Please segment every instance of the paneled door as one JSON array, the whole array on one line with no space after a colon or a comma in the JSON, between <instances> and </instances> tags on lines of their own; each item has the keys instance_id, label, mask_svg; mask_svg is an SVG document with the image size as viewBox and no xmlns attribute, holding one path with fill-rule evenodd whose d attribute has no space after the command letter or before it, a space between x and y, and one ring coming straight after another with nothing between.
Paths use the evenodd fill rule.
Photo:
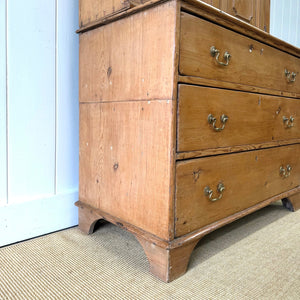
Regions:
<instances>
[{"instance_id":1,"label":"paneled door","mask_svg":"<svg viewBox=\"0 0 300 300\"><path fill-rule=\"evenodd\" d=\"M77 211L74 204L78 196L78 51L78 38L75 32L78 25L78 1L68 0L30 0L26 1L14 0L0 1L0 194L0 246L5 245L75 225L77 224Z\"/></svg>"}]
</instances>

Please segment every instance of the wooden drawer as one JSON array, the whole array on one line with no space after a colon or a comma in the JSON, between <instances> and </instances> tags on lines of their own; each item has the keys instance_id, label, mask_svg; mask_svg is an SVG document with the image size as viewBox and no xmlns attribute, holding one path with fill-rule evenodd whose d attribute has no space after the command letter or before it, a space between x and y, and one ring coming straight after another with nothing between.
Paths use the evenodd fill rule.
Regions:
<instances>
[{"instance_id":1,"label":"wooden drawer","mask_svg":"<svg viewBox=\"0 0 300 300\"><path fill-rule=\"evenodd\" d=\"M280 97L212 88L184 85L179 85L178 102L178 126L177 130L178 138L177 151L179 152L200 150L241 145L246 145L266 143L300 138L300 100ZM212 115L216 120L215 126L207 120L209 115ZM226 115L228 119L225 124L221 122L221 115ZM215 131L224 126L224 129L220 131ZM289 120L284 122L283 118L288 118ZM290 118L295 119L291 124Z\"/></svg>"},{"instance_id":2,"label":"wooden drawer","mask_svg":"<svg viewBox=\"0 0 300 300\"><path fill-rule=\"evenodd\" d=\"M270 90L290 92L299 95L300 91L299 77L300 65L300 60L296 57L281 51L274 48L205 20L183 12L181 16L180 58L179 67L179 71L181 75L195 76L207 79L244 85L249 87L257 87ZM220 65L216 60L217 56L213 57L210 52L212 45L220 51L219 61L225 63L226 59L223 57L226 51L231 55L228 66ZM289 73L289 79L285 72L286 69ZM296 77L292 76L292 73L296 74Z\"/></svg>"},{"instance_id":3,"label":"wooden drawer","mask_svg":"<svg viewBox=\"0 0 300 300\"><path fill-rule=\"evenodd\" d=\"M176 166L176 198L175 208L176 212L175 226L176 236L178 237L188 233L245 209L271 197L298 186L300 182L300 144L263 150L259 150L235 154L230 154L178 162ZM205 187L209 187L213 192L213 197L218 197L217 187L221 182L225 187L222 198L216 201L212 201L204 194ZM284 178L283 174L280 174L280 167L284 167L286 172L286 165L293 167L289 177Z\"/></svg>"}]
</instances>

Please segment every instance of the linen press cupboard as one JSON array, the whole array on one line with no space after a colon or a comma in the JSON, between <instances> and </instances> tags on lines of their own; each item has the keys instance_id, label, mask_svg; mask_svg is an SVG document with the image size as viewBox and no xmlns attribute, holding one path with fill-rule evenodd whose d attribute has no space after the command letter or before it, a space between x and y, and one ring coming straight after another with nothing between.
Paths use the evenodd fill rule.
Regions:
<instances>
[{"instance_id":1,"label":"linen press cupboard","mask_svg":"<svg viewBox=\"0 0 300 300\"><path fill-rule=\"evenodd\" d=\"M149 260L151 273L168 282L180 276L186 271L190 255L197 242L205 235L218 228L280 199L287 208L294 210L300 207L300 101L299 71L300 67L300 50L251 25L197 0L141 1L136 6L126 0L113 14L102 9L110 2L81 0L80 5L81 12L80 43L80 175L79 200L76 204L79 208L79 226L85 233L91 233L97 220L104 219L132 232L142 245Z\"/></svg>"}]
</instances>

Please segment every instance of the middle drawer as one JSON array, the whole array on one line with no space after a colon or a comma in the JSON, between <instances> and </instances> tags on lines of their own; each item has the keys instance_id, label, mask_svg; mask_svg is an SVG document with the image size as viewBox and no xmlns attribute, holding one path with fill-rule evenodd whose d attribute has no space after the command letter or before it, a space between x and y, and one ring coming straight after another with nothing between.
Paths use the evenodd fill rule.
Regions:
<instances>
[{"instance_id":1,"label":"middle drawer","mask_svg":"<svg viewBox=\"0 0 300 300\"><path fill-rule=\"evenodd\" d=\"M300 138L300 124L299 120L300 112L300 102L296 99L227 90L179 84L178 101L177 146L177 152L184 152L242 145L261 144L276 141L295 139Z\"/></svg>"}]
</instances>

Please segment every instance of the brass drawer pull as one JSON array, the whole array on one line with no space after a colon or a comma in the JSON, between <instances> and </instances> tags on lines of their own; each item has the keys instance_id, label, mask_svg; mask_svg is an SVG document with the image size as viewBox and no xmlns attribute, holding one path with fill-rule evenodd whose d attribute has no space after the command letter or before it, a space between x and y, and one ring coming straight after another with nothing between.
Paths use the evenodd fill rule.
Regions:
<instances>
[{"instance_id":1,"label":"brass drawer pull","mask_svg":"<svg viewBox=\"0 0 300 300\"><path fill-rule=\"evenodd\" d=\"M207 119L209 124L212 124L213 129L217 132L219 132L223 130L224 130L225 126L226 123L229 118L229 117L223 114L221 115L220 120L223 125L220 128L216 127L216 123L217 119L211 114L209 114Z\"/></svg>"},{"instance_id":2,"label":"brass drawer pull","mask_svg":"<svg viewBox=\"0 0 300 300\"><path fill-rule=\"evenodd\" d=\"M292 116L288 117L290 118L283 116L283 123L284 123L286 128L290 128L294 126L294 120L295 120Z\"/></svg>"},{"instance_id":3,"label":"brass drawer pull","mask_svg":"<svg viewBox=\"0 0 300 300\"><path fill-rule=\"evenodd\" d=\"M212 46L210 49L211 56L216 58L217 63L223 66L228 66L229 62L229 61L231 57L230 53L226 51L223 57L225 61L226 59L226 63L219 61L220 50L219 52L219 50L214 47L216 46Z\"/></svg>"},{"instance_id":4,"label":"brass drawer pull","mask_svg":"<svg viewBox=\"0 0 300 300\"><path fill-rule=\"evenodd\" d=\"M280 166L280 175L284 178L285 178L289 177L292 169L292 167L288 164L285 169L283 166Z\"/></svg>"},{"instance_id":5,"label":"brass drawer pull","mask_svg":"<svg viewBox=\"0 0 300 300\"><path fill-rule=\"evenodd\" d=\"M213 198L213 191L211 190L209 186L207 186L204 188L204 192L205 196L208 196L209 200L213 202L214 202L221 199L223 195L223 191L225 190L225 186L221 183L219 183L217 189L218 194L219 192L219 196L217 198Z\"/></svg>"},{"instance_id":6,"label":"brass drawer pull","mask_svg":"<svg viewBox=\"0 0 300 300\"><path fill-rule=\"evenodd\" d=\"M287 79L288 82L295 82L296 78L296 74L297 75L295 72L291 72L286 69L285 70L285 75Z\"/></svg>"}]
</instances>

